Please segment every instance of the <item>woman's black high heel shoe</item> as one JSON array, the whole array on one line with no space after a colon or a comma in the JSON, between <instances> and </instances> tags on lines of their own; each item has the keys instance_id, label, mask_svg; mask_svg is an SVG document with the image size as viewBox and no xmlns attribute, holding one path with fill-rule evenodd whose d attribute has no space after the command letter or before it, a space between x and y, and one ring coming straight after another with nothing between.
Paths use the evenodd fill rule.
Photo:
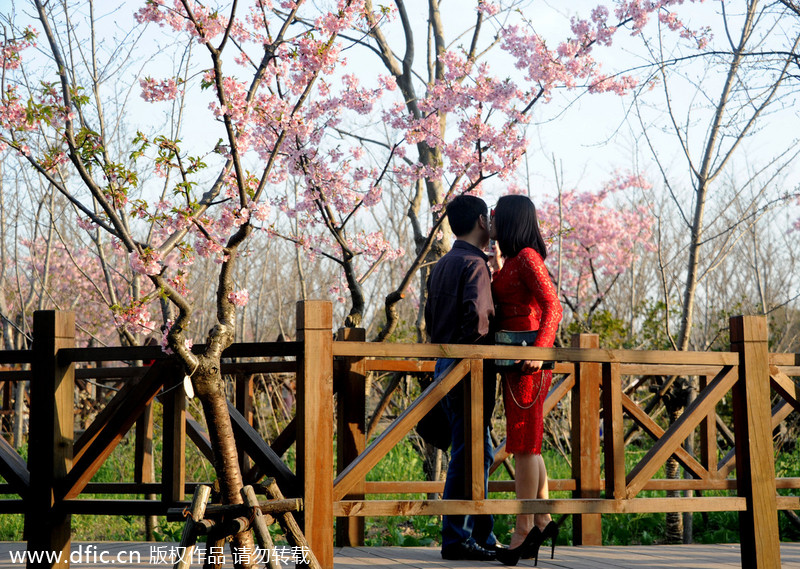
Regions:
<instances>
[{"instance_id":1,"label":"woman's black high heel shoe","mask_svg":"<svg viewBox=\"0 0 800 569\"><path fill-rule=\"evenodd\" d=\"M559 526L554 521L550 521L544 529L545 530L540 530L541 538L539 544L543 543L547 538L551 539L551 559L554 559L554 551L559 532ZM534 566L538 565L538 546L532 556L534 559Z\"/></svg>"},{"instance_id":2,"label":"woman's black high heel shoe","mask_svg":"<svg viewBox=\"0 0 800 569\"><path fill-rule=\"evenodd\" d=\"M496 559L507 566L516 566L520 558L528 558L538 555L538 550L543 540L543 534L535 525L520 545L515 548L501 549L496 550Z\"/></svg>"}]
</instances>

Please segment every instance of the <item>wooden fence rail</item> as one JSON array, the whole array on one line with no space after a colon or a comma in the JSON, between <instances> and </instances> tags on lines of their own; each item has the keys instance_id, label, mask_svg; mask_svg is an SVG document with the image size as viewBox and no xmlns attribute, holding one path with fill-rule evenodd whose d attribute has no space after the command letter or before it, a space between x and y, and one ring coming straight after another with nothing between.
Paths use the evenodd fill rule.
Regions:
<instances>
[{"instance_id":1,"label":"wooden fence rail","mask_svg":"<svg viewBox=\"0 0 800 569\"><path fill-rule=\"evenodd\" d=\"M573 543L600 545L603 513L734 511L740 512L742 567L780 567L777 515L779 509L800 509L800 496L778 495L777 489L800 490L800 478L775 478L772 430L793 411L800 410L796 377L800 375L800 354L768 354L766 320L754 317L731 318L731 351L714 353L604 350L593 335L575 336L569 348L368 343L361 329L342 329L333 337L331 303L311 301L298 304L297 342L234 345L224 353L223 373L235 377L235 400L229 406L247 484L267 475L275 477L286 495L304 497L306 537L323 567L332 567L334 540L341 545L363 545L366 516L552 512L574 515ZM198 483L186 481L185 456L187 437L208 458L212 452L204 427L187 414L184 392L179 386L183 375L158 348L74 348L74 317L68 312L41 312L35 314L33 351L0 352L0 364L15 368L0 372L0 386L30 379L30 444L27 462L0 436L0 493L20 497L0 500L0 513L24 512L29 550L67 551L73 513L164 515L171 508L188 506L185 496ZM483 379L485 359L523 359L556 360L555 382L545 402L545 414L569 399L572 428L572 478L550 481L551 491L570 492L571 498L543 500L492 499L484 494L482 458ZM442 492L443 481L367 481L367 475L451 389L466 389L467 490L471 500L375 499L386 494L418 495ZM373 440L367 441L367 381L371 372L429 373L440 356L456 361ZM253 426L254 373L295 373L297 382L296 417L273 441L264 441ZM630 396L644 377L699 376L700 393L677 421L665 428ZM75 384L84 380L116 383L117 392L82 433L73 427ZM136 472L134 481L94 484L92 477L130 429L136 433ZM154 400L161 400L163 412L162 473L160 482L152 466ZM630 468L625 436L634 426L654 441ZM670 457L674 457L692 477L668 481L653 477ZM731 394L734 413L732 433L716 412L721 399ZM642 491L686 490L685 498L642 497ZM93 493L141 495L143 499L85 499ZM295 443L297 467L293 473L280 458ZM489 493L513 491L513 481L491 480ZM696 436L700 443L697 457L683 446L687 438ZM725 455L716 441L723 435L734 445ZM731 491L737 495L690 495L697 491ZM89 362L124 362L110 367L87 368ZM507 456L500 447L494 468Z\"/></svg>"}]
</instances>

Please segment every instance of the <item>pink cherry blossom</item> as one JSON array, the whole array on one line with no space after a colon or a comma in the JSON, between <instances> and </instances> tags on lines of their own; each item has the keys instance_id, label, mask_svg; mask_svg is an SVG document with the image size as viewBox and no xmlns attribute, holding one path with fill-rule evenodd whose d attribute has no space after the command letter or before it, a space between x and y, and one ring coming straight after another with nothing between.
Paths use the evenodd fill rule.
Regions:
<instances>
[{"instance_id":1,"label":"pink cherry blossom","mask_svg":"<svg viewBox=\"0 0 800 569\"><path fill-rule=\"evenodd\" d=\"M177 291L181 295L188 298L190 294L190 291L187 284L187 273L182 271L178 271L176 275L168 280L169 285ZM179 265L183 265L187 263L179 263Z\"/></svg>"},{"instance_id":2,"label":"pink cherry blossom","mask_svg":"<svg viewBox=\"0 0 800 569\"><path fill-rule=\"evenodd\" d=\"M20 130L25 131L35 129L35 124L30 121L25 108L17 92L17 88L13 86L8 86L0 99L0 128L11 130Z\"/></svg>"},{"instance_id":3,"label":"pink cherry blossom","mask_svg":"<svg viewBox=\"0 0 800 569\"><path fill-rule=\"evenodd\" d=\"M336 284L329 287L328 292L330 296L335 298L336 302L343 304L348 300L346 299L345 292L340 284Z\"/></svg>"},{"instance_id":4,"label":"pink cherry blossom","mask_svg":"<svg viewBox=\"0 0 800 569\"><path fill-rule=\"evenodd\" d=\"M32 46L36 45L36 38L38 34L34 28L28 25L24 30L20 38L9 38L4 41L0 41L0 65L4 71L11 71L19 68L22 61L21 52Z\"/></svg>"},{"instance_id":5,"label":"pink cherry blossom","mask_svg":"<svg viewBox=\"0 0 800 569\"><path fill-rule=\"evenodd\" d=\"M160 81L148 77L139 80L142 91L141 96L146 102L155 102L159 101L172 100L176 98L178 93L178 87L174 78L170 78Z\"/></svg>"},{"instance_id":6,"label":"pink cherry blossom","mask_svg":"<svg viewBox=\"0 0 800 569\"><path fill-rule=\"evenodd\" d=\"M174 352L169 346L169 335L175 322L169 318L162 327L162 334L160 344L162 351L166 354L173 354ZM184 346L187 350L191 350L193 346L193 340L190 338L184 338Z\"/></svg>"},{"instance_id":7,"label":"pink cherry blossom","mask_svg":"<svg viewBox=\"0 0 800 569\"><path fill-rule=\"evenodd\" d=\"M245 289L240 289L242 290L235 291L228 294L228 300L236 306L241 307L245 307L249 300L249 292Z\"/></svg>"},{"instance_id":8,"label":"pink cherry blossom","mask_svg":"<svg viewBox=\"0 0 800 569\"><path fill-rule=\"evenodd\" d=\"M83 229L87 231L91 231L96 230L97 226L91 219L82 217L78 217L77 221L77 225Z\"/></svg>"},{"instance_id":9,"label":"pink cherry blossom","mask_svg":"<svg viewBox=\"0 0 800 569\"><path fill-rule=\"evenodd\" d=\"M259 203L251 206L252 214L253 218L257 220L262 222L267 220L269 216L270 212L270 207L268 203Z\"/></svg>"},{"instance_id":10,"label":"pink cherry blossom","mask_svg":"<svg viewBox=\"0 0 800 569\"><path fill-rule=\"evenodd\" d=\"M52 242L49 249L43 240L31 241L22 238L18 243L18 256L16 264L7 258L7 270L16 265L20 273L28 276L18 282L23 296L40 294L44 296L46 307L72 307L80 305L81 309L75 311L78 341L82 344L92 336L104 343L118 342L115 314L119 310L124 311L128 308L110 308L101 294L105 289L106 279L96 253L84 247ZM108 276L114 287L121 291L126 289L127 284L123 275L127 267L116 265L125 258L117 258L106 244L103 250L112 271ZM143 331L151 320L146 311L152 312L154 307L140 301L128 315L133 331ZM23 310L17 295L8 295L7 300L10 313L19 313ZM133 300L124 296L119 300L123 306L130 307Z\"/></svg>"},{"instance_id":11,"label":"pink cherry blossom","mask_svg":"<svg viewBox=\"0 0 800 569\"><path fill-rule=\"evenodd\" d=\"M142 253L134 252L130 254L130 263L132 270L136 273L147 275L156 275L160 273L162 269L160 262L160 254L151 250L146 250Z\"/></svg>"},{"instance_id":12,"label":"pink cherry blossom","mask_svg":"<svg viewBox=\"0 0 800 569\"><path fill-rule=\"evenodd\" d=\"M477 10L483 13L487 16L491 16L496 15L500 11L500 7L496 3L490 2L487 0L479 0Z\"/></svg>"},{"instance_id":13,"label":"pink cherry blossom","mask_svg":"<svg viewBox=\"0 0 800 569\"><path fill-rule=\"evenodd\" d=\"M135 335L140 334L148 334L154 331L156 327L156 323L151 318L149 308L144 304L139 302L135 302L125 308L120 308L114 314L114 320L117 327L126 329Z\"/></svg>"},{"instance_id":14,"label":"pink cherry blossom","mask_svg":"<svg viewBox=\"0 0 800 569\"><path fill-rule=\"evenodd\" d=\"M585 309L594 302L596 295L605 294L606 288L613 285L617 276L626 271L644 251L652 251L656 248L652 240L652 218L646 208L625 206L606 202L611 195L632 188L649 188L649 183L639 175L627 173L618 173L597 192L572 190L562 193L559 204L557 199L545 201L539 206L540 220L553 255L560 254L563 274L562 293L570 302L573 307ZM559 228L559 212L561 212L561 240L557 240Z\"/></svg>"}]
</instances>

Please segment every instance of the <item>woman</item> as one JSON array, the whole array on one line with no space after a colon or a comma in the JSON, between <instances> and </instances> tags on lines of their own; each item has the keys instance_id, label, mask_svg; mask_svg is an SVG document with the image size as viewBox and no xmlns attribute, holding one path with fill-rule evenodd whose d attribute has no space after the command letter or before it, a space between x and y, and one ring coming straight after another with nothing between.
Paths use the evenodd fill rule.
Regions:
<instances>
[{"instance_id":1,"label":"woman","mask_svg":"<svg viewBox=\"0 0 800 569\"><path fill-rule=\"evenodd\" d=\"M496 308L497 329L513 331L538 330L533 346L552 348L562 313L557 293L544 264L547 255L545 243L541 235L534 205L528 197L520 195L509 195L500 198L490 218L490 237L496 241L503 259L502 267L493 275L492 290ZM521 361L519 371L504 371L504 401L507 419L506 451L514 454L516 467L515 491L519 499L548 499L548 485L546 469L541 453L543 433L543 405L552 380L552 371L542 369L543 361ZM498 559L508 565L515 565L520 558L538 558L538 549L542 542L550 537L554 549L558 528L549 514L517 515L515 529L508 549L498 553Z\"/></svg>"}]
</instances>

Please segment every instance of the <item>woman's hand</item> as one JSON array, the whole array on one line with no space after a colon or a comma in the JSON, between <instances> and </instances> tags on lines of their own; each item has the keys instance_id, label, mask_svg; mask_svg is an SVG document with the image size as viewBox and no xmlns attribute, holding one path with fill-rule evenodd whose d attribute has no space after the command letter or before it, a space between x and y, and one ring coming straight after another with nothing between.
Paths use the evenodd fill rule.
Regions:
<instances>
[{"instance_id":1,"label":"woman's hand","mask_svg":"<svg viewBox=\"0 0 800 569\"><path fill-rule=\"evenodd\" d=\"M499 246L496 241L490 241L490 246L488 254L489 259L488 263L491 273L494 274L502 268L503 264L503 258L501 252L500 254Z\"/></svg>"},{"instance_id":2,"label":"woman's hand","mask_svg":"<svg viewBox=\"0 0 800 569\"><path fill-rule=\"evenodd\" d=\"M525 374L530 374L535 373L541 370L544 361L534 360L522 360L521 371Z\"/></svg>"}]
</instances>

